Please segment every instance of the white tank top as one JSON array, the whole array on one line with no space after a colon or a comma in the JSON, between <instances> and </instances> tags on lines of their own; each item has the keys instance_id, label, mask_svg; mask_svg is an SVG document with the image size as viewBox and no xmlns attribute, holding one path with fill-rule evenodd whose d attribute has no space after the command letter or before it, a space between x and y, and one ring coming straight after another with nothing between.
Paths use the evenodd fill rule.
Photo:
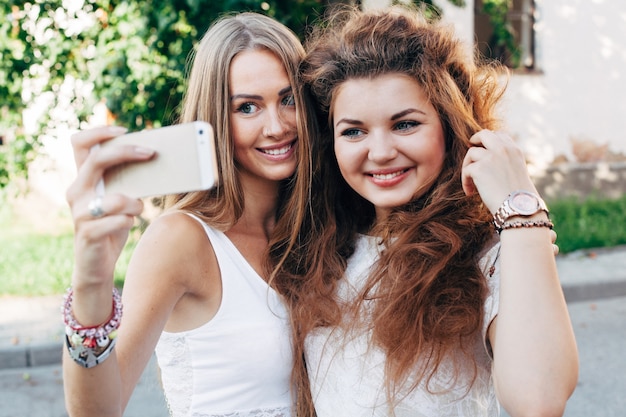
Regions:
<instances>
[{"instance_id":1,"label":"white tank top","mask_svg":"<svg viewBox=\"0 0 626 417\"><path fill-rule=\"evenodd\" d=\"M385 353L371 342L371 330L365 328L362 332L348 333L341 327L332 328L326 327L317 328L306 337L305 354L317 417L387 417L393 415L397 417L431 417L435 416L456 417L496 417L500 415L500 411L491 377L491 359L484 344L488 325L497 314L498 304L499 278L498 245L490 248L480 259L479 265L484 272L493 266L493 271L486 274L490 292L485 302L483 332L477 337L474 347L477 361L476 378L472 384L473 369L466 374L461 375L456 385L451 386L453 368L450 362L443 362L428 388L437 393L430 393L422 383L415 390L401 390L397 403L388 402L384 383ZM357 241L355 251L349 260L345 274L338 287L338 296L347 301L354 299L362 288L370 272L380 255L379 238L361 235Z\"/></svg>"},{"instance_id":2,"label":"white tank top","mask_svg":"<svg viewBox=\"0 0 626 417\"><path fill-rule=\"evenodd\" d=\"M225 234L207 225L199 219L190 215L202 224L212 245L220 268L222 284L222 300L217 314L207 323L193 330L177 333L163 332L156 347L157 360L160 367L163 386L171 415L177 417L289 417L291 408L290 378L292 366L291 334L286 309L279 296L256 272Z\"/></svg>"}]
</instances>

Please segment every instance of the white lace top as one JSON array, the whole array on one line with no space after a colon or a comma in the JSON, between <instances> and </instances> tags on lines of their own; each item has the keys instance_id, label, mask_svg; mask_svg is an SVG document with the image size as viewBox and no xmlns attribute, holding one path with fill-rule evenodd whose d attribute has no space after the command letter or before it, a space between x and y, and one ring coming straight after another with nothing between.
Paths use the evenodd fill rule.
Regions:
<instances>
[{"instance_id":1,"label":"white lace top","mask_svg":"<svg viewBox=\"0 0 626 417\"><path fill-rule=\"evenodd\" d=\"M500 411L491 377L491 360L484 343L488 325L495 316L498 308L499 265L496 261L499 244L486 251L479 264L489 280L490 294L485 303L485 325L481 336L477 337L474 348L478 363L477 378L470 387L472 372L462 375L460 380L452 386L452 364L444 362L428 387L438 394L430 394L422 384L410 392L404 392L395 405L388 402L383 381L385 355L380 349L370 344L370 334L365 332L347 337L344 330L339 328L320 328L307 337L305 351L314 402L318 417L348 416L353 417L380 417L384 416L409 417L475 417L480 416L499 417ZM372 266L380 256L376 237L360 236L354 255L350 258L346 272L338 290L340 298L348 300L356 296ZM496 265L495 270L489 271L492 265Z\"/></svg>"},{"instance_id":2,"label":"white lace top","mask_svg":"<svg viewBox=\"0 0 626 417\"><path fill-rule=\"evenodd\" d=\"M178 333L163 332L156 348L157 359L161 370L162 382L172 417L290 417L291 398L290 377L292 366L292 354L290 329L285 308L276 292L259 276L226 235L202 223L214 249L220 267L222 282L222 301L218 312L209 322L194 330Z\"/></svg>"}]
</instances>

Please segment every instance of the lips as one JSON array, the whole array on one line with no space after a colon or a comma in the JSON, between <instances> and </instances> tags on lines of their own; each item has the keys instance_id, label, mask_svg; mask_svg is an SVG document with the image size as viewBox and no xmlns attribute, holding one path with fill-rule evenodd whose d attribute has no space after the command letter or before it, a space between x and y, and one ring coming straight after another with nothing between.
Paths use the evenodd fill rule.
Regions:
<instances>
[{"instance_id":1,"label":"lips","mask_svg":"<svg viewBox=\"0 0 626 417\"><path fill-rule=\"evenodd\" d=\"M408 168L404 168L402 169L381 171L368 173L370 176L377 180L385 181L386 180L390 180L395 178L405 173L410 169Z\"/></svg>"},{"instance_id":2,"label":"lips","mask_svg":"<svg viewBox=\"0 0 626 417\"><path fill-rule=\"evenodd\" d=\"M390 180L394 178L403 174L409 170L407 169L402 169L404 170L399 170L394 172L384 173L371 173L370 175L375 179L384 181L385 180Z\"/></svg>"},{"instance_id":3,"label":"lips","mask_svg":"<svg viewBox=\"0 0 626 417\"><path fill-rule=\"evenodd\" d=\"M262 152L269 155L277 156L286 154L290 151L293 146L293 142L279 148L267 149L258 149Z\"/></svg>"},{"instance_id":4,"label":"lips","mask_svg":"<svg viewBox=\"0 0 626 417\"><path fill-rule=\"evenodd\" d=\"M378 170L374 172L369 172L365 174L370 177L370 181L377 186L382 187L393 187L402 182L410 174L408 174L411 168L392 168L394 169Z\"/></svg>"},{"instance_id":5,"label":"lips","mask_svg":"<svg viewBox=\"0 0 626 417\"><path fill-rule=\"evenodd\" d=\"M271 147L257 148L258 151L269 159L279 161L285 158L289 158L293 154L297 140L293 140L293 141L285 144L281 144Z\"/></svg>"}]
</instances>

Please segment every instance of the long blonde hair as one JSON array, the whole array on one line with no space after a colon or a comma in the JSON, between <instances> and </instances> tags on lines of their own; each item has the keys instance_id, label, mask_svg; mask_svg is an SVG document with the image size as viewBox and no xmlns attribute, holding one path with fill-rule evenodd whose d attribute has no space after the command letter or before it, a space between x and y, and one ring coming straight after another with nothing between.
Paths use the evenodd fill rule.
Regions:
<instances>
[{"instance_id":1,"label":"long blonde hair","mask_svg":"<svg viewBox=\"0 0 626 417\"><path fill-rule=\"evenodd\" d=\"M286 70L293 90L296 106L299 139L298 148L298 168L304 173L283 181L279 198L279 209L296 184L295 178L308 177L307 168L310 153L304 127L306 117L303 99L296 82L297 68L304 55L304 50L297 36L284 25L269 17L255 13L239 13L222 17L212 24L204 36L190 59L193 63L188 78L188 84L184 95L180 123L200 120L209 122L213 127L216 139L219 179L218 185L213 190L174 195L166 198L165 208L194 211L214 226L226 230L240 218L244 209L243 195L234 158L234 145L229 121L230 105L230 92L229 74L232 60L239 52L257 49L269 50L281 61Z\"/></svg>"}]
</instances>

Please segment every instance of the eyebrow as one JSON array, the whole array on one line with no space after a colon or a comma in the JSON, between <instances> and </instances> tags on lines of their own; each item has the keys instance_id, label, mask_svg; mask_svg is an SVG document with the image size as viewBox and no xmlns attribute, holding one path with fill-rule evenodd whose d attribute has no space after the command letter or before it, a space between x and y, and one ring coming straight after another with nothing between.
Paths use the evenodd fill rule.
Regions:
<instances>
[{"instance_id":1,"label":"eyebrow","mask_svg":"<svg viewBox=\"0 0 626 417\"><path fill-rule=\"evenodd\" d=\"M403 117L408 114L413 113L419 113L423 115L426 115L426 113L420 110L412 108L410 108L395 114L393 116L392 114L391 120L396 120L399 118Z\"/></svg>"},{"instance_id":2,"label":"eyebrow","mask_svg":"<svg viewBox=\"0 0 626 417\"><path fill-rule=\"evenodd\" d=\"M342 118L335 123L335 127L339 126L340 124L345 123L352 125L356 125L358 126L363 125L363 122L359 121L360 120L346 118Z\"/></svg>"},{"instance_id":3,"label":"eyebrow","mask_svg":"<svg viewBox=\"0 0 626 417\"><path fill-rule=\"evenodd\" d=\"M233 101L237 99L244 99L261 100L264 98L263 97L258 95L244 94L237 94L230 97L230 100Z\"/></svg>"},{"instance_id":4,"label":"eyebrow","mask_svg":"<svg viewBox=\"0 0 626 417\"><path fill-rule=\"evenodd\" d=\"M259 100L263 100L263 97L259 95L245 94L236 94L230 97L231 102L232 101L238 99L246 99ZM279 91L277 95L279 97L280 97L292 91L292 87L291 86L287 86Z\"/></svg>"},{"instance_id":5,"label":"eyebrow","mask_svg":"<svg viewBox=\"0 0 626 417\"><path fill-rule=\"evenodd\" d=\"M292 87L291 86L287 86L279 91L278 96L281 96L292 91Z\"/></svg>"},{"instance_id":6,"label":"eyebrow","mask_svg":"<svg viewBox=\"0 0 626 417\"><path fill-rule=\"evenodd\" d=\"M421 114L426 115L426 113L420 110L412 108L409 108L393 115L389 118L393 121L412 113L417 113ZM342 123L345 123L358 126L363 125L363 122L359 120L346 118L342 118L335 123L335 128Z\"/></svg>"}]
</instances>

